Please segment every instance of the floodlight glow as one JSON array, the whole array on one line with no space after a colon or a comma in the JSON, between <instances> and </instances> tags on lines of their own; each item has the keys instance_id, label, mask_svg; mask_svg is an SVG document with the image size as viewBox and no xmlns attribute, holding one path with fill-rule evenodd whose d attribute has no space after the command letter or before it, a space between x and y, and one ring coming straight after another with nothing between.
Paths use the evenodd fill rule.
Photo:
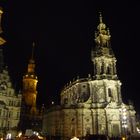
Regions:
<instances>
[{"instance_id":1,"label":"floodlight glow","mask_svg":"<svg viewBox=\"0 0 140 140\"><path fill-rule=\"evenodd\" d=\"M18 135L18 137L21 137L22 133L21 131Z\"/></svg>"},{"instance_id":2,"label":"floodlight glow","mask_svg":"<svg viewBox=\"0 0 140 140\"><path fill-rule=\"evenodd\" d=\"M6 140L11 139L12 136L11 133L8 133L6 136Z\"/></svg>"},{"instance_id":3,"label":"floodlight glow","mask_svg":"<svg viewBox=\"0 0 140 140\"><path fill-rule=\"evenodd\" d=\"M74 137L70 140L79 140L79 138L75 137Z\"/></svg>"},{"instance_id":4,"label":"floodlight glow","mask_svg":"<svg viewBox=\"0 0 140 140\"><path fill-rule=\"evenodd\" d=\"M125 116L123 116L123 119L126 120L128 118Z\"/></svg>"},{"instance_id":5,"label":"floodlight glow","mask_svg":"<svg viewBox=\"0 0 140 140\"><path fill-rule=\"evenodd\" d=\"M38 134L40 133L36 132L36 136L40 135Z\"/></svg>"}]
</instances>

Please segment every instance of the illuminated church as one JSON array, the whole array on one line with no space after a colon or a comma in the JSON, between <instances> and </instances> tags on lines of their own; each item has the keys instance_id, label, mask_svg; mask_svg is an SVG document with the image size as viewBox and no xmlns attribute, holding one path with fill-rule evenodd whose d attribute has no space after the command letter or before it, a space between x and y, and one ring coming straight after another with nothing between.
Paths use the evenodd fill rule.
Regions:
<instances>
[{"instance_id":1,"label":"illuminated church","mask_svg":"<svg viewBox=\"0 0 140 140\"><path fill-rule=\"evenodd\" d=\"M137 135L138 133L136 129L136 111L131 103L127 105L122 101L121 88L122 84L118 78L116 68L116 58L111 47L111 36L109 31L106 27L102 20L102 15L100 14L99 20L99 24L95 33L95 46L91 52L91 59L93 63L94 68L94 72L93 76L90 75L86 78L78 78L76 80L65 86L61 92L61 101L60 105L47 109L44 115L43 124L43 132L51 136L60 136L64 139L69 139L75 136L79 138L88 136L89 135L104 135L110 137L119 137L124 136Z\"/></svg>"}]
</instances>

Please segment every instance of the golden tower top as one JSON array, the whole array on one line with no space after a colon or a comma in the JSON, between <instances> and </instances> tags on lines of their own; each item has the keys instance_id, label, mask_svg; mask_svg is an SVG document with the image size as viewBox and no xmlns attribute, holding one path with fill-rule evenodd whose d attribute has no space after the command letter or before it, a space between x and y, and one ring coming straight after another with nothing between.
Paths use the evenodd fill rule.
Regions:
<instances>
[{"instance_id":1,"label":"golden tower top","mask_svg":"<svg viewBox=\"0 0 140 140\"><path fill-rule=\"evenodd\" d=\"M108 47L111 36L109 30L110 29L106 29L106 25L103 23L102 19L102 15L100 12L99 19L100 23L99 24L97 27L98 30L95 34L95 41L97 45L97 46L104 47Z\"/></svg>"},{"instance_id":2,"label":"golden tower top","mask_svg":"<svg viewBox=\"0 0 140 140\"><path fill-rule=\"evenodd\" d=\"M34 74L35 70L35 62L33 56L34 58L34 51L35 43L33 42L32 46L32 50L31 59L29 60L28 69L28 73L30 73Z\"/></svg>"}]
</instances>

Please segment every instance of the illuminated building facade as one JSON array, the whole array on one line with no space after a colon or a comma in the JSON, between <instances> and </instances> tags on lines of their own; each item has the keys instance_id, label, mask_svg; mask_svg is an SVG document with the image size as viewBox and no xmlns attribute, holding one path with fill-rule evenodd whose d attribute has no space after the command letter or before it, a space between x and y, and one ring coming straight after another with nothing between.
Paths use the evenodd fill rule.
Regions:
<instances>
[{"instance_id":1,"label":"illuminated building facade","mask_svg":"<svg viewBox=\"0 0 140 140\"><path fill-rule=\"evenodd\" d=\"M29 61L29 62L26 74L23 77L23 84L22 95L23 93L22 103L21 118L20 129L24 131L28 129L32 129L35 130L40 131L42 122L42 112L37 109L36 107L37 91L37 84L38 80L36 75L35 72L35 61L33 57L34 43L33 44L32 55L30 60Z\"/></svg>"},{"instance_id":2,"label":"illuminated building facade","mask_svg":"<svg viewBox=\"0 0 140 140\"><path fill-rule=\"evenodd\" d=\"M43 129L44 133L46 133L51 136L60 136L64 139L69 139L75 136L80 138L89 135L104 135L110 137L119 137L123 135L137 135L136 126L136 112L132 104L127 105L123 103L121 95L121 83L117 76L116 65L116 59L114 54L112 50L110 41L111 37L109 30L106 27L102 20L101 14L99 18L100 21L95 34L95 48L91 52L91 59L93 63L94 68L94 72L93 76L90 75L86 78L78 78L76 81L70 82L70 84L64 87L64 88L61 92L61 101L60 106L55 106L47 110L44 115L43 124Z\"/></svg>"},{"instance_id":3,"label":"illuminated building facade","mask_svg":"<svg viewBox=\"0 0 140 140\"><path fill-rule=\"evenodd\" d=\"M3 12L1 8L0 9L0 137L2 137L8 134L9 134L13 137L12 138L16 136L17 132L18 125L19 125L20 118L21 102L22 97L21 94L16 93L15 89L13 87L10 76L8 72L7 65L6 67L4 63L3 50L4 44L6 41L1 37L3 30L2 32L1 23L2 14Z\"/></svg>"}]
</instances>

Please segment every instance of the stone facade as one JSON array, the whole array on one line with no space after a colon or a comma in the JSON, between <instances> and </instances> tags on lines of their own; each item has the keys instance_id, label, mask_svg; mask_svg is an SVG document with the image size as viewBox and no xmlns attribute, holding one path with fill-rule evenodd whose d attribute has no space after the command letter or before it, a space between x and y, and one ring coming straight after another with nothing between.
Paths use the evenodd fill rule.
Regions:
<instances>
[{"instance_id":1,"label":"stone facade","mask_svg":"<svg viewBox=\"0 0 140 140\"><path fill-rule=\"evenodd\" d=\"M15 90L12 85L9 74L8 73L7 69L3 69L1 73L0 74L0 131L1 135L5 135L9 133L11 133L13 138L14 137L15 137L17 133L20 119L21 100L22 97L21 94L17 94L15 91Z\"/></svg>"},{"instance_id":2,"label":"stone facade","mask_svg":"<svg viewBox=\"0 0 140 140\"><path fill-rule=\"evenodd\" d=\"M10 76L8 72L8 69L6 65L5 67L3 55L3 51L4 43L6 42L0 35L0 133L0 137L7 136L5 135L10 134L12 137L13 138L16 136L18 129L20 119L21 101L22 97L21 94L16 93L16 92L12 84L12 82ZM3 31L2 32L1 23L1 17L3 12L1 7L0 9L0 34L1 35Z\"/></svg>"},{"instance_id":3,"label":"stone facade","mask_svg":"<svg viewBox=\"0 0 140 140\"><path fill-rule=\"evenodd\" d=\"M69 139L74 136L79 137L84 137L88 135L105 135L111 137L119 137L123 135L137 135L136 126L136 115L135 117L136 112L132 104L127 105L123 103L121 95L121 83L117 76L116 65L116 59L111 47L110 39L111 37L109 30L107 30L105 25L102 20L102 16L100 14L100 22L97 28L97 32L95 34L95 41L96 45L94 49L92 50L91 55L91 59L93 63L94 68L94 72L93 76L90 75L86 78L82 78L72 82L68 85L64 87L64 88L61 92L61 101L60 106L55 106L47 110L44 116L43 125L43 131L49 135L54 136L60 136L64 139Z\"/></svg>"}]
</instances>

